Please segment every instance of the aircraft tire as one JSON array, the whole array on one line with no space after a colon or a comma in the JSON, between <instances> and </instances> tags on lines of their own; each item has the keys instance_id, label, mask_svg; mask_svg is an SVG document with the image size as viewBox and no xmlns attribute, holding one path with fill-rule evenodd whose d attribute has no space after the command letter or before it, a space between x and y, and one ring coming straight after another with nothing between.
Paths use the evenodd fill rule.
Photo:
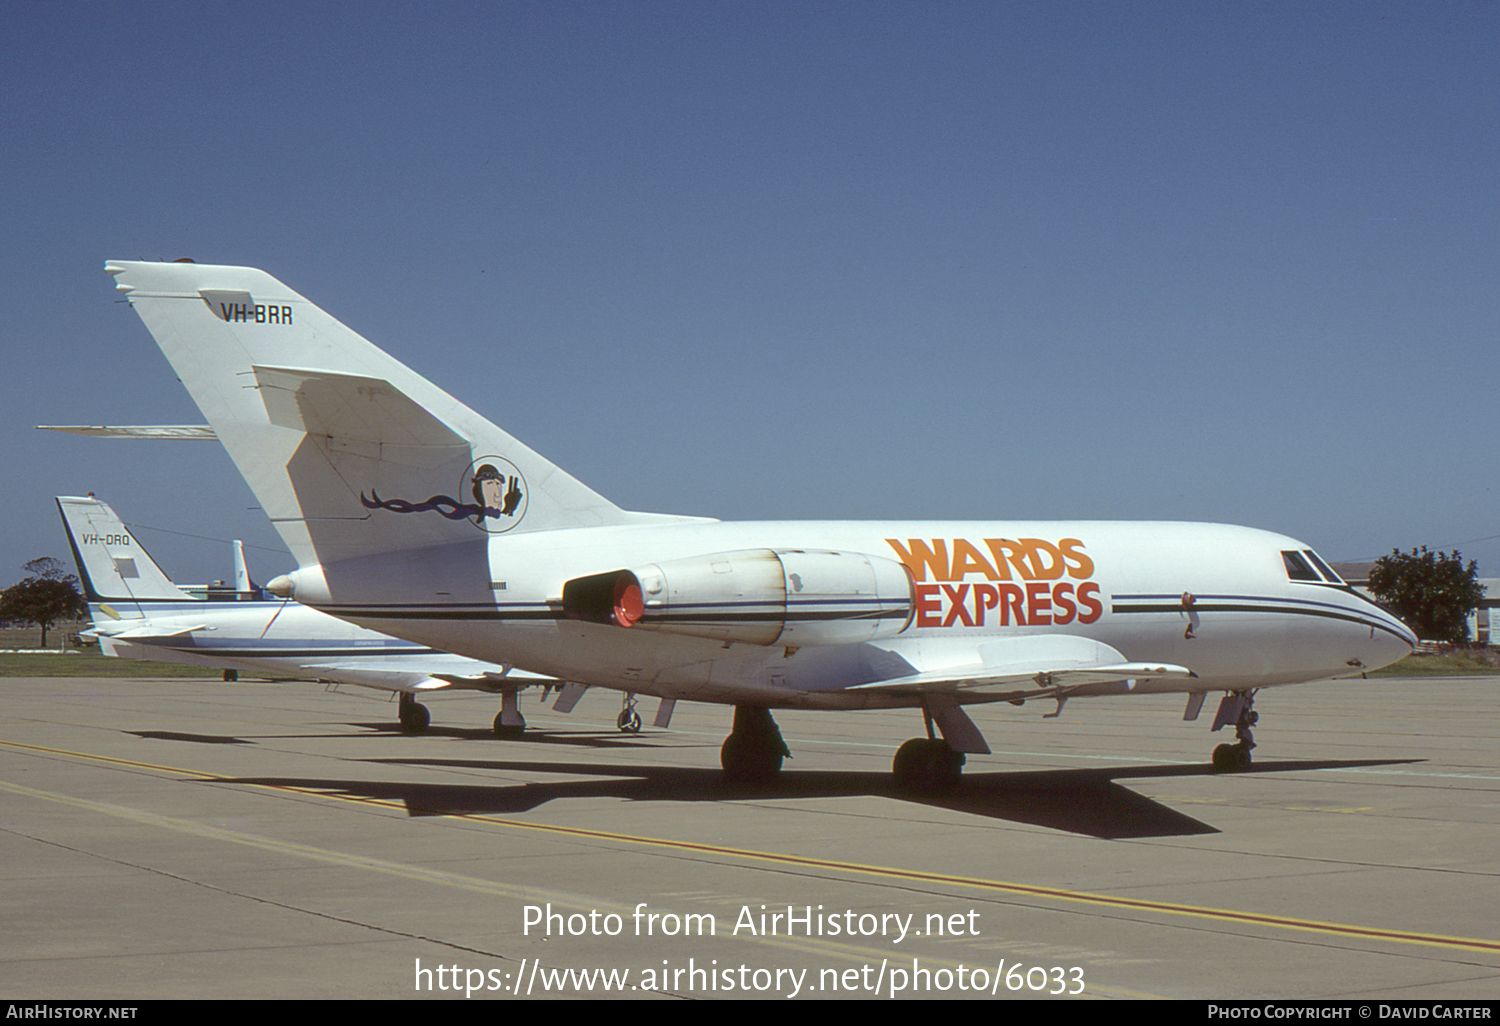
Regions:
<instances>
[{"instance_id":1,"label":"aircraft tire","mask_svg":"<svg viewBox=\"0 0 1500 1026\"><path fill-rule=\"evenodd\" d=\"M408 734L419 734L426 731L430 723L430 714L426 707L413 701L401 704L398 715L402 732Z\"/></svg>"},{"instance_id":2,"label":"aircraft tire","mask_svg":"<svg viewBox=\"0 0 1500 1026\"><path fill-rule=\"evenodd\" d=\"M1226 744L1218 745L1214 750L1212 756L1213 769L1217 773L1238 772L1249 768L1252 762L1250 752L1241 744Z\"/></svg>"},{"instance_id":3,"label":"aircraft tire","mask_svg":"<svg viewBox=\"0 0 1500 1026\"><path fill-rule=\"evenodd\" d=\"M965 757L951 748L945 741L926 738L915 738L907 741L898 750L893 763L893 775L898 786L902 789L925 794L945 794L954 790L959 784Z\"/></svg>"},{"instance_id":4,"label":"aircraft tire","mask_svg":"<svg viewBox=\"0 0 1500 1026\"><path fill-rule=\"evenodd\" d=\"M497 714L493 722L493 732L497 737L505 739L516 739L522 737L525 731L524 716L520 724L506 724L502 722L503 712Z\"/></svg>"},{"instance_id":5,"label":"aircraft tire","mask_svg":"<svg viewBox=\"0 0 1500 1026\"><path fill-rule=\"evenodd\" d=\"M731 782L744 783L765 783L775 778L780 771L784 755L758 737L741 733L731 733L721 747L721 764L725 778Z\"/></svg>"},{"instance_id":6,"label":"aircraft tire","mask_svg":"<svg viewBox=\"0 0 1500 1026\"><path fill-rule=\"evenodd\" d=\"M621 712L617 720L617 726L620 731L632 734L639 733L642 725L639 714L633 710L627 710Z\"/></svg>"}]
</instances>

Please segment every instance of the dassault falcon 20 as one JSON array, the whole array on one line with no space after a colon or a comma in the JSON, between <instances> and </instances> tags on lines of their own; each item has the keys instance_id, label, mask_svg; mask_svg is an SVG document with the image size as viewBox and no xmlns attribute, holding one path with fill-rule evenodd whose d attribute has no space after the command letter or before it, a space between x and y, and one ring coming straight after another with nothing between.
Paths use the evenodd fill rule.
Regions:
<instances>
[{"instance_id":1,"label":"dassault falcon 20","mask_svg":"<svg viewBox=\"0 0 1500 1026\"><path fill-rule=\"evenodd\" d=\"M1416 640L1402 623L1346 586L1306 544L1267 531L1215 524L1080 522L726 522L622 510L263 271L233 266L110 261L105 268L150 331L275 524L300 566L267 589L385 634L557 679L661 697L727 704L736 710L720 761L731 778L770 778L788 753L770 710L781 708L836 710L907 707L921 710L927 731L899 748L893 770L902 785L939 791L957 784L965 755L990 751L963 705L1179 692L1194 719L1207 692L1225 692L1214 726L1234 725L1239 741L1215 749L1214 764L1224 770L1249 765L1257 689L1360 674L1405 656Z\"/></svg>"}]
</instances>

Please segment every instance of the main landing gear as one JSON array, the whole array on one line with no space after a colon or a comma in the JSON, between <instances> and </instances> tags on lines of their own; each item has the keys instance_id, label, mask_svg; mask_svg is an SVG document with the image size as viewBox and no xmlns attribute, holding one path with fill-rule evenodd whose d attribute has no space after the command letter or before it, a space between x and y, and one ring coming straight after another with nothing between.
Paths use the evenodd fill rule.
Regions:
<instances>
[{"instance_id":1,"label":"main landing gear","mask_svg":"<svg viewBox=\"0 0 1500 1026\"><path fill-rule=\"evenodd\" d=\"M519 710L517 690L502 693L502 709L493 720L493 730L496 736L509 739L519 738L524 734L526 723ZM398 699L398 719L401 731L410 735L421 734L428 729L430 722L429 710L417 701L411 693L401 692Z\"/></svg>"},{"instance_id":2,"label":"main landing gear","mask_svg":"<svg viewBox=\"0 0 1500 1026\"><path fill-rule=\"evenodd\" d=\"M430 722L430 715L426 707L418 703L410 693L400 692L398 703L398 719L402 732L408 734L419 734L425 732Z\"/></svg>"},{"instance_id":3,"label":"main landing gear","mask_svg":"<svg viewBox=\"0 0 1500 1026\"><path fill-rule=\"evenodd\" d=\"M768 710L763 707L736 705L732 731L721 747L721 763L726 781L738 783L765 783L775 778L790 752ZM928 736L909 740L900 747L893 762L893 773L898 787L907 791L929 795L947 794L958 786L966 756L935 734L933 712L923 707ZM951 717L943 722L945 731L957 728L962 735L961 724ZM974 730L978 746L968 750L987 752L987 748ZM965 718L961 721L972 730L972 724ZM961 743L971 743L967 736L962 736Z\"/></svg>"},{"instance_id":4,"label":"main landing gear","mask_svg":"<svg viewBox=\"0 0 1500 1026\"><path fill-rule=\"evenodd\" d=\"M965 755L954 750L947 741L936 736L931 712L924 704L923 713L928 736L924 738L913 738L902 744L893 760L893 776L899 789L930 795L945 794L954 790L960 782L962 769L966 759Z\"/></svg>"},{"instance_id":5,"label":"main landing gear","mask_svg":"<svg viewBox=\"0 0 1500 1026\"><path fill-rule=\"evenodd\" d=\"M944 794L953 791L960 782L962 769L966 759L965 755L954 751L945 740L937 738L913 738L902 744L893 760L893 773L897 786L904 790L927 794Z\"/></svg>"},{"instance_id":6,"label":"main landing gear","mask_svg":"<svg viewBox=\"0 0 1500 1026\"><path fill-rule=\"evenodd\" d=\"M1253 709L1254 691L1228 693L1221 704L1213 730L1217 729L1234 719L1237 741L1233 744L1219 744L1212 753L1212 764L1215 772L1236 772L1248 769L1252 764L1251 751L1255 746L1251 729L1258 721L1258 715Z\"/></svg>"},{"instance_id":7,"label":"main landing gear","mask_svg":"<svg viewBox=\"0 0 1500 1026\"><path fill-rule=\"evenodd\" d=\"M502 693L502 708L493 721L493 732L498 737L506 739L516 739L523 736L527 724L519 709L518 690L507 690Z\"/></svg>"},{"instance_id":8,"label":"main landing gear","mask_svg":"<svg viewBox=\"0 0 1500 1026\"><path fill-rule=\"evenodd\" d=\"M763 783L775 778L780 770L783 758L790 757L790 753L768 709L755 706L736 705L732 731L721 747L721 763L726 781L738 783Z\"/></svg>"}]
</instances>

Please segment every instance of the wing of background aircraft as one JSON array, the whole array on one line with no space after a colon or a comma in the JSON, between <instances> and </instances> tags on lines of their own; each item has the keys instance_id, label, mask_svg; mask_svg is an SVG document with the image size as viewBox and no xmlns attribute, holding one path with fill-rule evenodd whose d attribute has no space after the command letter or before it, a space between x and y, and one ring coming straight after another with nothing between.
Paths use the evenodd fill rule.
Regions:
<instances>
[{"instance_id":1,"label":"wing of background aircraft","mask_svg":"<svg viewBox=\"0 0 1500 1026\"><path fill-rule=\"evenodd\" d=\"M409 732L420 732L430 720L426 708L415 701L416 695L445 690L470 690L502 695L502 709L495 722L496 732L507 737L524 727L516 694L524 687L541 686L546 693L567 683L556 678L443 652L370 631L285 600L267 601L250 581L241 549L236 543L236 590L212 589L202 598L172 582L110 507L95 497L57 497L94 625L85 635L97 638L105 654L118 657L222 667L227 670L322 680L399 693L401 726ZM574 694L562 711L578 700Z\"/></svg>"}]
</instances>

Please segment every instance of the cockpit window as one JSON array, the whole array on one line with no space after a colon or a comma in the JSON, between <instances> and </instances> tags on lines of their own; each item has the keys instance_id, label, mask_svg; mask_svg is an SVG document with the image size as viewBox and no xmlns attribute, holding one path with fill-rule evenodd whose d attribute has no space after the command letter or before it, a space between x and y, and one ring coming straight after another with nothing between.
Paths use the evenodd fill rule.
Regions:
<instances>
[{"instance_id":1,"label":"cockpit window","mask_svg":"<svg viewBox=\"0 0 1500 1026\"><path fill-rule=\"evenodd\" d=\"M1308 562L1302 554L1294 550L1282 551L1282 555L1288 576L1291 580L1300 581L1320 582L1321 580L1318 574Z\"/></svg>"},{"instance_id":2,"label":"cockpit window","mask_svg":"<svg viewBox=\"0 0 1500 1026\"><path fill-rule=\"evenodd\" d=\"M1339 576L1311 550L1303 550L1303 554L1318 570L1328 582L1341 585L1346 584Z\"/></svg>"}]
</instances>

